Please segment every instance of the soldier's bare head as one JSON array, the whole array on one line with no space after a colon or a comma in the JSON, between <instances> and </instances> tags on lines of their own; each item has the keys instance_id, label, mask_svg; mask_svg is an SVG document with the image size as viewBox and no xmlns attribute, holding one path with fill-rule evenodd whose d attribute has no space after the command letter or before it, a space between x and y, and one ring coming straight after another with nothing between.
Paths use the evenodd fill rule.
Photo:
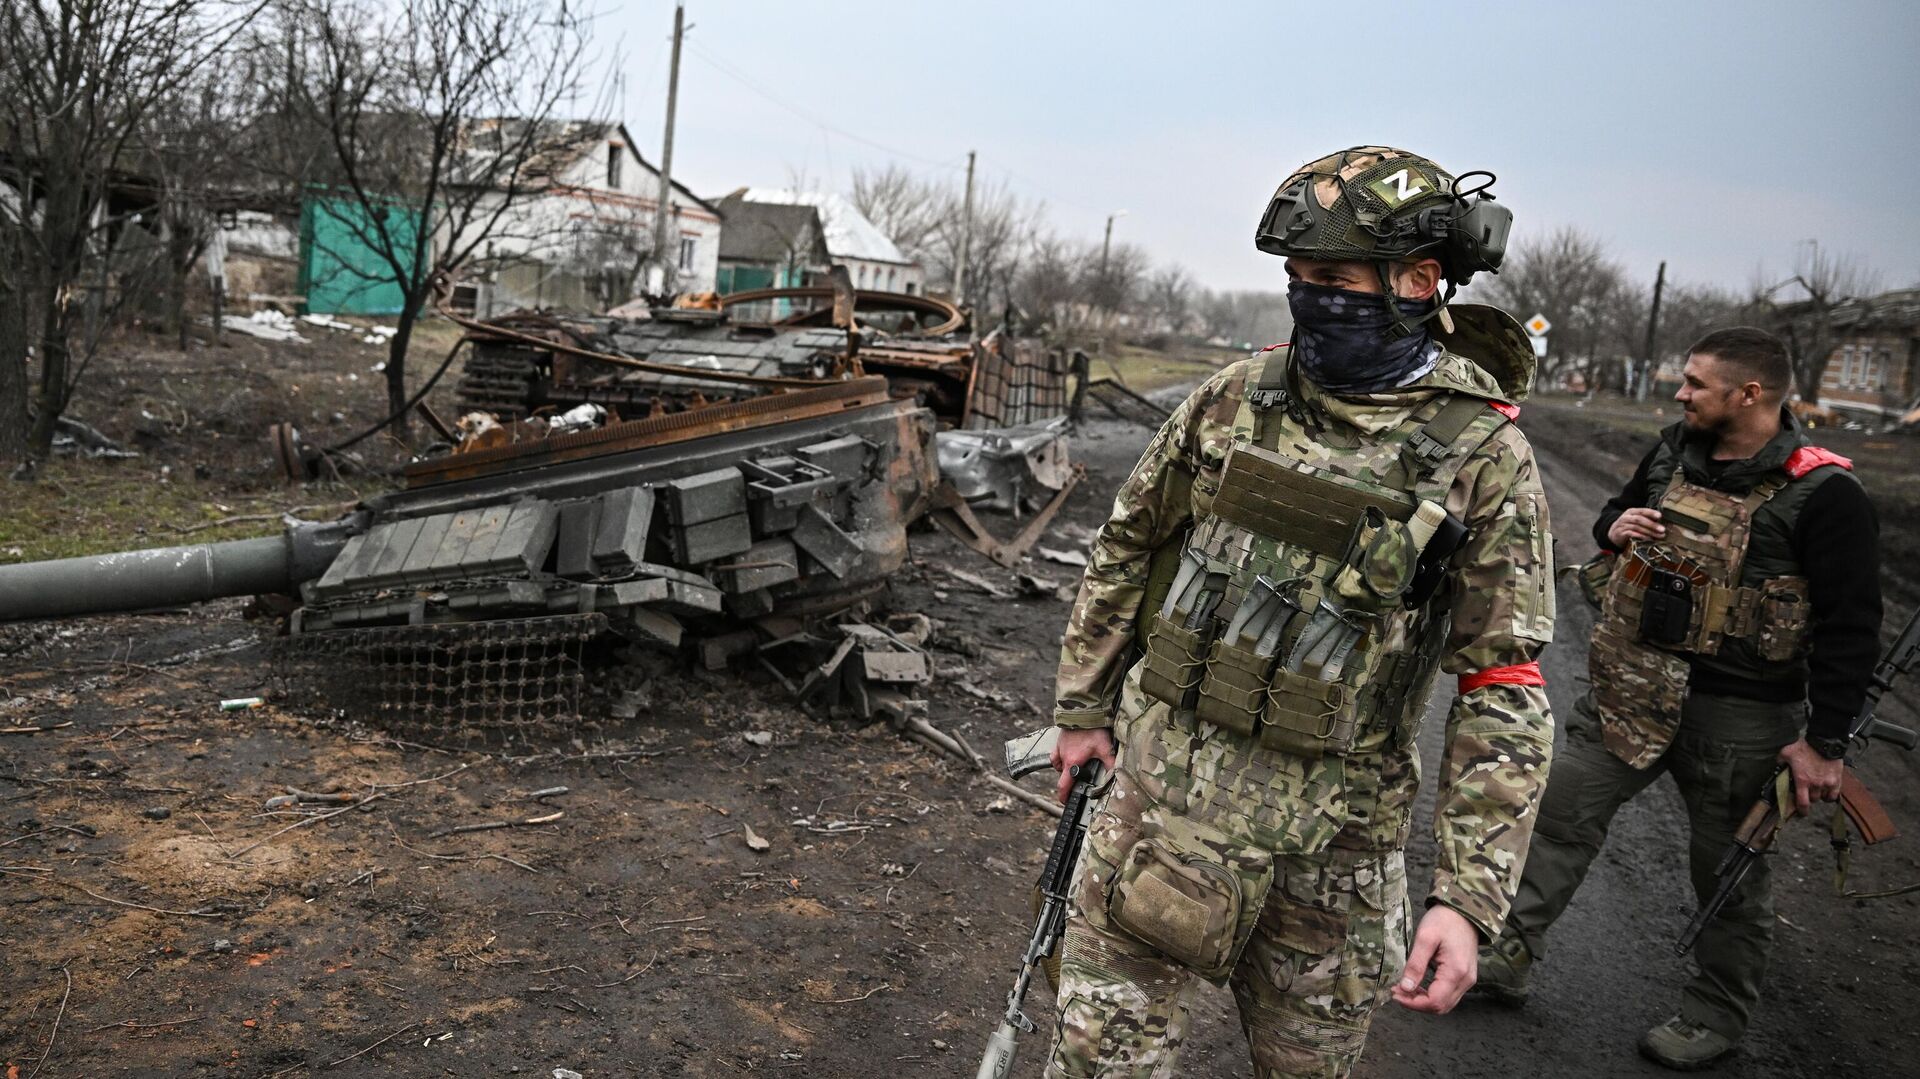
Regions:
<instances>
[{"instance_id":1,"label":"soldier's bare head","mask_svg":"<svg viewBox=\"0 0 1920 1079\"><path fill-rule=\"evenodd\" d=\"M1695 430L1723 433L1748 421L1773 423L1793 381L1787 350L1778 337L1757 328L1737 327L1711 332L1690 347L1681 387L1674 398L1683 405L1686 423Z\"/></svg>"},{"instance_id":2,"label":"soldier's bare head","mask_svg":"<svg viewBox=\"0 0 1920 1079\"><path fill-rule=\"evenodd\" d=\"M1289 257L1284 262L1289 281L1302 281L1309 284L1374 294L1383 292L1379 264L1369 261L1329 260ZM1433 257L1386 262L1387 272L1395 295L1403 299L1422 300L1430 298L1437 292L1444 275L1441 263Z\"/></svg>"}]
</instances>

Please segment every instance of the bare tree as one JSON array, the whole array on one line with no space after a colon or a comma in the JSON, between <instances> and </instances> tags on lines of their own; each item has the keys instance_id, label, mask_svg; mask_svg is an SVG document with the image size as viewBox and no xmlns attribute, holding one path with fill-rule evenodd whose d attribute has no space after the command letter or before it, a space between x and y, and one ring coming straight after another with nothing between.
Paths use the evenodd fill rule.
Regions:
<instances>
[{"instance_id":1,"label":"bare tree","mask_svg":"<svg viewBox=\"0 0 1920 1079\"><path fill-rule=\"evenodd\" d=\"M1500 306L1523 320L1537 311L1552 323L1548 353L1541 374L1551 377L1580 374L1590 390L1619 383L1624 375L1626 358L1637 351L1644 336L1646 301L1597 239L1568 226L1538 241L1521 244L1507 259L1500 272L1475 284L1471 299Z\"/></svg>"},{"instance_id":2,"label":"bare tree","mask_svg":"<svg viewBox=\"0 0 1920 1079\"><path fill-rule=\"evenodd\" d=\"M949 208L950 194L938 184L920 177L900 165L891 164L882 169L872 170L857 168L853 170L851 200L855 207L911 257L924 258Z\"/></svg>"},{"instance_id":3,"label":"bare tree","mask_svg":"<svg viewBox=\"0 0 1920 1079\"><path fill-rule=\"evenodd\" d=\"M475 259L513 220L509 212L530 195L546 190L587 138L598 139L598 126L562 122L561 111L578 98L587 26L578 9L545 0L288 0L284 31L295 44L280 97L287 109L278 133L289 145L279 159L309 164L313 207L376 266L369 276L399 288L400 304L385 370L393 430L403 438L408 425L406 359L416 323L439 279ZM350 269L355 258L336 259Z\"/></svg>"},{"instance_id":4,"label":"bare tree","mask_svg":"<svg viewBox=\"0 0 1920 1079\"><path fill-rule=\"evenodd\" d=\"M1169 334L1185 333L1192 309L1193 282L1182 267L1169 263L1154 273L1146 283L1146 307Z\"/></svg>"},{"instance_id":5,"label":"bare tree","mask_svg":"<svg viewBox=\"0 0 1920 1079\"><path fill-rule=\"evenodd\" d=\"M190 278L217 233L219 213L245 203L253 169L244 159L243 143L234 137L252 118L254 74L242 55L227 53L219 63L203 68L159 104L142 140L143 158L157 197L156 230L165 250L163 315L181 350L188 347L187 297ZM215 319L220 314L216 296Z\"/></svg>"},{"instance_id":6,"label":"bare tree","mask_svg":"<svg viewBox=\"0 0 1920 1079\"><path fill-rule=\"evenodd\" d=\"M128 291L118 287L139 262L165 251L150 242L154 202L139 143L156 111L257 13L260 5L188 0L11 0L0 6L0 457L47 454L58 422ZM38 360L37 385L30 394L25 366L29 354Z\"/></svg>"},{"instance_id":7,"label":"bare tree","mask_svg":"<svg viewBox=\"0 0 1920 1079\"><path fill-rule=\"evenodd\" d=\"M1092 310L1085 291L1087 250L1086 246L1045 232L1033 239L1022 269L1015 279L1014 302L1044 326L1048 336L1059 343L1073 343L1083 336L1091 320Z\"/></svg>"},{"instance_id":8,"label":"bare tree","mask_svg":"<svg viewBox=\"0 0 1920 1079\"><path fill-rule=\"evenodd\" d=\"M854 171L852 203L906 253L926 269L930 288L952 289L962 246L969 250L968 302L977 312L994 311L1010 302L1021 267L1031 251L1032 240L1045 208L1017 197L1003 181L978 183L971 213L971 241L964 235L968 215L964 213L964 190L958 183L922 178L895 164L876 171Z\"/></svg>"},{"instance_id":9,"label":"bare tree","mask_svg":"<svg viewBox=\"0 0 1920 1079\"><path fill-rule=\"evenodd\" d=\"M1832 255L1810 240L1789 277L1771 286L1755 286L1752 305L1760 317L1787 340L1800 396L1810 403L1818 403L1823 375L1835 346L1834 316L1837 309L1850 302L1864 299L1879 290L1879 276L1853 254Z\"/></svg>"}]
</instances>

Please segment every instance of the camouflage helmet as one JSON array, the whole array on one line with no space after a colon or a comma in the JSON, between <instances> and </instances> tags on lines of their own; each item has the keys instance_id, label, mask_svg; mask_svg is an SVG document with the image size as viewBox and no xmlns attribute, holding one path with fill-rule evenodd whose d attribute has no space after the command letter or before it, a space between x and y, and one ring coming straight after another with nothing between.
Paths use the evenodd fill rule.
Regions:
<instances>
[{"instance_id":1,"label":"camouflage helmet","mask_svg":"<svg viewBox=\"0 0 1920 1079\"><path fill-rule=\"evenodd\" d=\"M1271 254L1340 261L1390 261L1422 256L1440 260L1450 282L1463 285L1480 269L1498 272L1512 215L1487 192L1493 174L1473 171L1458 179L1428 159L1403 150L1381 146L1359 146L1315 160L1294 171L1279 187L1256 230L1256 247ZM1484 178L1484 183L1462 190L1461 179Z\"/></svg>"}]
</instances>

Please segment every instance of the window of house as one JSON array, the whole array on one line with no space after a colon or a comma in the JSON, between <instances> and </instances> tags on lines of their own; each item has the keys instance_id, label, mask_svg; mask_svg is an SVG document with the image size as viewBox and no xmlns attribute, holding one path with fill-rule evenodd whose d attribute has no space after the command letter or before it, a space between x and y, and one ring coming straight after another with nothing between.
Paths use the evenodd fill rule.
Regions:
<instances>
[{"instance_id":1,"label":"window of house","mask_svg":"<svg viewBox=\"0 0 1920 1079\"><path fill-rule=\"evenodd\" d=\"M1888 390L1892 368L1892 358L1889 350L1881 349L1875 359L1875 371L1874 388L1876 392L1884 393Z\"/></svg>"},{"instance_id":2,"label":"window of house","mask_svg":"<svg viewBox=\"0 0 1920 1079\"><path fill-rule=\"evenodd\" d=\"M1843 389L1853 388L1856 374L1855 365L1855 349L1851 346L1845 346L1842 351L1842 360L1839 383L1839 387Z\"/></svg>"},{"instance_id":3,"label":"window of house","mask_svg":"<svg viewBox=\"0 0 1920 1079\"><path fill-rule=\"evenodd\" d=\"M683 237L680 241L678 257L678 269L682 271L692 271L697 240L691 237Z\"/></svg>"},{"instance_id":4,"label":"window of house","mask_svg":"<svg viewBox=\"0 0 1920 1079\"><path fill-rule=\"evenodd\" d=\"M908 282L906 285L904 290L906 294L911 295L915 294L916 290L916 285L912 282Z\"/></svg>"},{"instance_id":5,"label":"window of house","mask_svg":"<svg viewBox=\"0 0 1920 1079\"><path fill-rule=\"evenodd\" d=\"M608 147L606 177L606 183L609 188L618 189L621 184L622 168L624 152L624 146L619 143L610 143Z\"/></svg>"}]
</instances>

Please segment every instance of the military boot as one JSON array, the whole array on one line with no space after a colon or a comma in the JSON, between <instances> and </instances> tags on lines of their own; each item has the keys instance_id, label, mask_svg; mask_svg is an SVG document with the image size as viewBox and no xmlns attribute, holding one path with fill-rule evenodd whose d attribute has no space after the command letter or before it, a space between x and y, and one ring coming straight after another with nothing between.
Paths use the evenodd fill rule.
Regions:
<instances>
[{"instance_id":1,"label":"military boot","mask_svg":"<svg viewBox=\"0 0 1920 1079\"><path fill-rule=\"evenodd\" d=\"M1524 1005L1528 996L1528 977L1533 957L1519 937L1504 934L1491 944L1480 947L1478 954L1478 975L1472 991L1488 997L1504 1005L1517 1008Z\"/></svg>"},{"instance_id":2,"label":"military boot","mask_svg":"<svg viewBox=\"0 0 1920 1079\"><path fill-rule=\"evenodd\" d=\"M1710 1066L1733 1048L1733 1041L1706 1027L1677 1015L1648 1031L1638 1043L1641 1054L1654 1062L1671 1069L1683 1071L1699 1070Z\"/></svg>"}]
</instances>

